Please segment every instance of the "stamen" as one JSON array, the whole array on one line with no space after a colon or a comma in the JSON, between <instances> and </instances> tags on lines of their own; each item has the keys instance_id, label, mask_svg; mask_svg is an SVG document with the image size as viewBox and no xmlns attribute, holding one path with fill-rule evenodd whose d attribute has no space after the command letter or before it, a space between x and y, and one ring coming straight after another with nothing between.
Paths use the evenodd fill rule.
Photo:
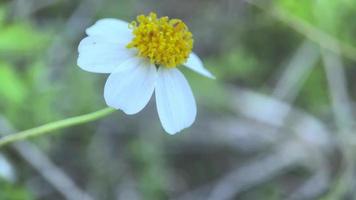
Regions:
<instances>
[{"instance_id":1,"label":"stamen","mask_svg":"<svg viewBox=\"0 0 356 200\"><path fill-rule=\"evenodd\" d=\"M147 16L143 15L137 16L137 21L133 21L130 25L130 28L133 29L134 38L127 46L127 48L138 48L138 56L148 58L152 64L154 64L170 68L176 67L181 64L185 63L191 53L193 46L193 36L184 22L178 19L170 19L166 17L157 18L157 14L152 12Z\"/></svg>"}]
</instances>

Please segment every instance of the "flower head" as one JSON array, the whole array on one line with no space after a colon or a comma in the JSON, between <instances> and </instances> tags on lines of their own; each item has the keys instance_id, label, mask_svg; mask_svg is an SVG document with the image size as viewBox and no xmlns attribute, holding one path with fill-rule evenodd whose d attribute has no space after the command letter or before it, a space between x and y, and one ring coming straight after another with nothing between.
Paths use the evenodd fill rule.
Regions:
<instances>
[{"instance_id":1,"label":"flower head","mask_svg":"<svg viewBox=\"0 0 356 200\"><path fill-rule=\"evenodd\" d=\"M170 19L167 17L157 18L156 13L150 13L149 16L141 15L137 17L137 22L135 21L131 23L131 28L133 29L134 39L126 46L129 48L137 48L138 52L138 56L149 59L152 64L168 67L175 67L186 62L193 48L193 40L192 35L187 26L179 19Z\"/></svg>"},{"instance_id":2,"label":"flower head","mask_svg":"<svg viewBox=\"0 0 356 200\"><path fill-rule=\"evenodd\" d=\"M190 87L187 81L183 75L176 67L183 65L207 77L214 78L212 74L204 68L203 64L196 54L192 53L193 43L193 37L187 26L180 20L166 17L158 18L155 13L151 13L147 16L141 15L137 17L137 21L129 23L116 19L104 19L100 20L86 30L88 36L81 41L78 48L79 54L77 63L79 67L87 71L99 73L111 73L104 87L104 97L108 106L121 110L127 114L135 114L142 110L148 103L154 92L155 94L158 114L164 130L170 134L174 134L192 125L196 116L196 103Z\"/></svg>"}]
</instances>

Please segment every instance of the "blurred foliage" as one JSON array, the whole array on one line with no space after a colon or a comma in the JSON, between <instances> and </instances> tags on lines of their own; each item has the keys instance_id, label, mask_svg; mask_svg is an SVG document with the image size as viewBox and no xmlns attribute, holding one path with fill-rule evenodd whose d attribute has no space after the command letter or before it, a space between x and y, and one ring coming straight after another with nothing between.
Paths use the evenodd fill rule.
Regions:
<instances>
[{"instance_id":1,"label":"blurred foliage","mask_svg":"<svg viewBox=\"0 0 356 200\"><path fill-rule=\"evenodd\" d=\"M315 1L301 0L303 1L283 0L278 0L280 6L294 15L299 17L324 31L336 37L341 41L349 43L356 44L354 39L355 31L356 31L355 26L354 19L353 21L354 14L353 14L356 9L356 2L352 0L328 1L327 0Z\"/></svg>"},{"instance_id":2,"label":"blurred foliage","mask_svg":"<svg viewBox=\"0 0 356 200\"><path fill-rule=\"evenodd\" d=\"M18 23L8 26L4 25L0 34L0 52L5 52L11 54L12 52L19 53L34 53L43 49L46 45L46 37L43 33L34 31L33 30L35 29L28 24L24 23Z\"/></svg>"},{"instance_id":3,"label":"blurred foliage","mask_svg":"<svg viewBox=\"0 0 356 200\"><path fill-rule=\"evenodd\" d=\"M28 6L21 7L21 1L3 1L0 5L0 114L13 124L15 128L21 130L68 116L89 112L105 106L102 95L105 77L85 72L76 67L77 46L84 33L85 28L101 17L109 17L133 20L135 15L153 10L185 19L197 36L195 49L204 59L206 65L217 77L216 81L208 80L186 69L182 69L191 84L199 106L199 114L196 127L202 127L206 124L204 120L212 115L226 117L234 114L229 105L230 100L229 87L233 85L250 88L262 92L271 92L276 81L274 75L277 71L285 67L283 63L291 58L299 45L305 40L303 36L257 8L241 1L175 1L159 2L151 0L145 1L122 1L107 0L89 8L76 20L70 22L84 1L54 1L37 8ZM162 130L157 128L159 124L157 117L150 121L155 111L150 105L140 119L127 117L126 121L118 116L113 117L115 128L113 132L118 133L107 140L119 140L115 144L126 150L123 157L129 158L124 168L134 174L132 178L139 183L137 187L144 199L168 199L170 195L193 190L189 187L200 178L207 182L211 181L211 173L203 171L213 164L219 165L226 152L213 149L217 155L209 163L187 158L199 158L199 155L173 153L169 151L176 141L186 136L178 136L174 139L161 138ZM98 199L114 199L115 188L107 184L120 182L125 174L113 175L111 181L100 176L93 176L95 180L86 180L92 174L102 174L103 168L90 169L76 159L86 159L88 145L93 145L92 138L101 127L95 123L85 125L66 131L67 136L53 136L35 140L39 147L52 157L85 188L89 185L102 185L94 188L92 194L98 194ZM317 1L305 0L271 0L271 6L276 6L336 38L337 40L356 46L356 0L321 0ZM296 105L301 108L323 118L329 110L330 102L324 70L319 62L308 77L297 99ZM27 190L25 180L14 184L0 181L0 199L18 200L35 199ZM262 185L253 192L242 195L242 199L283 199L281 186L276 183ZM176 182L181 186L173 190L169 181L175 167L168 162L174 159L181 160L187 170L197 168L203 175L186 173L192 183L186 183L183 179ZM116 151L110 149L103 153L110 158L107 165L117 166ZM150 126L152 130L142 131L153 139L142 137L140 130L141 126ZM32 178L31 174L20 172L21 180ZM59 194L53 192L47 199L58 199ZM232 168L231 162L225 165L221 169ZM347 70L351 69L352 62L346 62ZM232 10L227 6L228 2L232 5ZM101 163L100 167L105 167L106 163ZM106 149L100 146L97 151ZM37 1L31 1L35 6ZM193 134L187 130L186 134ZM132 137L129 141L125 137Z\"/></svg>"},{"instance_id":4,"label":"blurred foliage","mask_svg":"<svg viewBox=\"0 0 356 200\"><path fill-rule=\"evenodd\" d=\"M33 200L36 198L33 198L32 194L27 191L27 189L22 186L16 185L11 183L7 183L6 181L0 179L0 186L1 190L0 195L0 199L7 200Z\"/></svg>"},{"instance_id":5,"label":"blurred foliage","mask_svg":"<svg viewBox=\"0 0 356 200\"><path fill-rule=\"evenodd\" d=\"M1 64L0 65L0 75L1 85L5 86L0 88L0 93L3 98L3 102L6 102L6 104L13 103L19 105L19 104L24 102L24 99L26 95L26 87L22 81L22 80L18 75L9 64L3 63Z\"/></svg>"}]
</instances>

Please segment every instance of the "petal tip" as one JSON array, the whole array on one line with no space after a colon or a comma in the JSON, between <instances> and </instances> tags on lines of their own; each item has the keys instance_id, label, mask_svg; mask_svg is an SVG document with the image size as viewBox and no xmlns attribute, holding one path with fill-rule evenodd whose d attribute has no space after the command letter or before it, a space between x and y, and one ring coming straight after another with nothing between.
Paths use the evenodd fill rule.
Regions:
<instances>
[{"instance_id":1,"label":"petal tip","mask_svg":"<svg viewBox=\"0 0 356 200\"><path fill-rule=\"evenodd\" d=\"M168 135L172 136L177 134L179 132L169 132L165 131Z\"/></svg>"},{"instance_id":2,"label":"petal tip","mask_svg":"<svg viewBox=\"0 0 356 200\"><path fill-rule=\"evenodd\" d=\"M213 74L209 73L209 75L208 73L206 77L210 78L211 79L216 80L216 78Z\"/></svg>"},{"instance_id":3,"label":"petal tip","mask_svg":"<svg viewBox=\"0 0 356 200\"><path fill-rule=\"evenodd\" d=\"M106 103L108 107L115 108L113 109L119 110L123 112L127 115L133 115L138 113L139 111L134 110L122 107L120 107L116 105L112 104L106 100L106 97L105 99Z\"/></svg>"},{"instance_id":4,"label":"petal tip","mask_svg":"<svg viewBox=\"0 0 356 200\"><path fill-rule=\"evenodd\" d=\"M177 130L168 130L164 129L164 131L168 134L172 136L177 134L181 132L183 129Z\"/></svg>"},{"instance_id":5,"label":"petal tip","mask_svg":"<svg viewBox=\"0 0 356 200\"><path fill-rule=\"evenodd\" d=\"M119 109L121 110L127 115L133 115L138 113L140 111L135 111L124 109Z\"/></svg>"},{"instance_id":6,"label":"petal tip","mask_svg":"<svg viewBox=\"0 0 356 200\"><path fill-rule=\"evenodd\" d=\"M179 128L181 129L173 130L167 130L164 128L163 128L166 133L173 136L174 135L176 135L180 133L189 128L192 124L189 125L185 127Z\"/></svg>"}]
</instances>

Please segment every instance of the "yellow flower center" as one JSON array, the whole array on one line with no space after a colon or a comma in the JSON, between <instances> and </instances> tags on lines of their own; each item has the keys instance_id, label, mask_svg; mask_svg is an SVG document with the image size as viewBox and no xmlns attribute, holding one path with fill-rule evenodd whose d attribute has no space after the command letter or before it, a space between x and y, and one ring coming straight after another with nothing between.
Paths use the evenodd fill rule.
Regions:
<instances>
[{"instance_id":1,"label":"yellow flower center","mask_svg":"<svg viewBox=\"0 0 356 200\"><path fill-rule=\"evenodd\" d=\"M143 15L137 16L137 21L133 21L130 25L130 28L133 29L134 38L127 46L127 48L136 48L138 51L138 56L147 58L154 64L170 68L175 67L186 62L193 47L193 40L192 35L185 23L178 19L170 19L166 17L157 18L157 13L151 13L147 16Z\"/></svg>"}]
</instances>

